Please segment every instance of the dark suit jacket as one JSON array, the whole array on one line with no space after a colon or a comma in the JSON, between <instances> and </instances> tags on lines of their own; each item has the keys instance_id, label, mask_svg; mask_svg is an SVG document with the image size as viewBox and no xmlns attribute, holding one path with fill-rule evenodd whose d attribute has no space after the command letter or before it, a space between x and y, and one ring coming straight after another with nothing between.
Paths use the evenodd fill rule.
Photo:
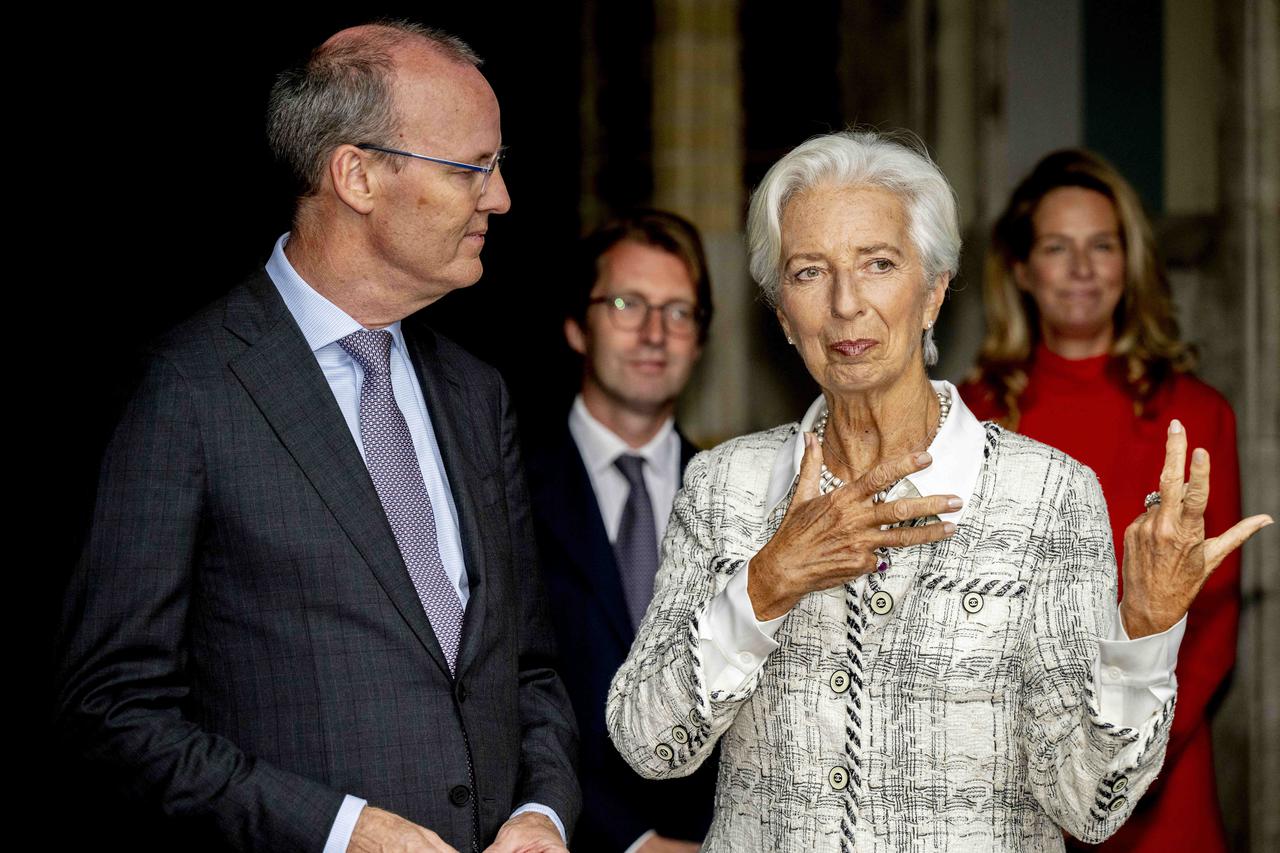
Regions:
<instances>
[{"instance_id":1,"label":"dark suit jacket","mask_svg":"<svg viewBox=\"0 0 1280 853\"><path fill-rule=\"evenodd\" d=\"M605 722L605 705L609 683L626 658L634 638L614 554L584 464L565 422L559 428L531 441L527 455L534 521L558 642L563 653L560 671L571 697L581 733L580 779L585 805L572 846L586 853L620 853L649 828L671 837L701 841L711 822L717 761L713 757L689 778L665 781L644 780L625 763L608 738ZM697 449L681 436L681 466L685 466Z\"/></svg>"},{"instance_id":2,"label":"dark suit jacket","mask_svg":"<svg viewBox=\"0 0 1280 853\"><path fill-rule=\"evenodd\" d=\"M306 341L265 273L260 273L159 341L150 353L143 378L104 456L91 531L70 588L61 641L60 716L64 733L116 786L163 809L189 842L244 849L320 851L346 792L432 829L461 851L487 844L515 806L531 800L544 803L572 827L581 804L573 770L575 731L571 708L554 668L552 635L537 572L528 501L507 394L497 372L411 318L403 325L457 505L470 588L456 678L451 677L353 438Z\"/></svg>"}]
</instances>

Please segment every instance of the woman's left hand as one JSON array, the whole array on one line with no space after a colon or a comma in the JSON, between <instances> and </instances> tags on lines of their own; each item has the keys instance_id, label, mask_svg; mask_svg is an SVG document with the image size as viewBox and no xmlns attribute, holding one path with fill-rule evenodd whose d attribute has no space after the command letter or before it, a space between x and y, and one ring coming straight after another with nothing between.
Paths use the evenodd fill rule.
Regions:
<instances>
[{"instance_id":1,"label":"woman's left hand","mask_svg":"<svg viewBox=\"0 0 1280 853\"><path fill-rule=\"evenodd\" d=\"M1258 531L1274 522L1269 515L1256 515L1240 521L1223 534L1211 539L1205 539L1204 514L1209 498L1210 457L1206 450L1198 447L1192 455L1190 481L1183 483L1188 438L1179 421L1170 422L1164 463L1159 486L1160 501L1142 513L1126 530L1124 540L1124 597L1120 607L1125 629L1131 639L1166 631L1183 617L1211 573L1226 557Z\"/></svg>"}]
</instances>

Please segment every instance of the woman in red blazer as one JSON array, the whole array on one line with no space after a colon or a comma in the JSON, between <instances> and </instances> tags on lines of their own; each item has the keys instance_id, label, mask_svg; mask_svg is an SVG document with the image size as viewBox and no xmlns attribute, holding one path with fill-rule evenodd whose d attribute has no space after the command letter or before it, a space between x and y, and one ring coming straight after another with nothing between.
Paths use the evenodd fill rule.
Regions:
<instances>
[{"instance_id":1,"label":"woman in red blazer","mask_svg":"<svg viewBox=\"0 0 1280 853\"><path fill-rule=\"evenodd\" d=\"M1210 451L1212 500L1205 519L1207 535L1218 535L1241 516L1234 413L1222 395L1191 375L1195 354L1179 337L1167 280L1154 250L1153 234L1134 190L1109 164L1085 150L1064 150L1049 155L1020 183L995 226L986 261L984 289L987 328L976 371L960 392L974 413L1059 448L1092 468L1099 477L1109 509L1118 564L1122 559L1124 532L1162 465L1166 427L1172 417L1183 421L1190 443ZM1178 699L1164 770L1120 832L1096 849L1107 851L1165 851L1181 849L1213 853L1227 849L1217 800L1207 710L1235 663L1240 569L1238 552L1216 569L1190 611L1177 665Z\"/></svg>"}]
</instances>

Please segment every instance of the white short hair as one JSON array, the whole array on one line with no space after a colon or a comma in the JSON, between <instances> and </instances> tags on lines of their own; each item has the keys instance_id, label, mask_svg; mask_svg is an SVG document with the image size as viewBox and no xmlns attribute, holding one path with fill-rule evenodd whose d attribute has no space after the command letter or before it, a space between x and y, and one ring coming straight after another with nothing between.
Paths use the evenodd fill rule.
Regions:
<instances>
[{"instance_id":1,"label":"white short hair","mask_svg":"<svg viewBox=\"0 0 1280 853\"><path fill-rule=\"evenodd\" d=\"M924 286L932 290L940 274L953 278L958 271L961 244L955 192L916 137L905 134L897 137L873 131L846 131L811 138L791 151L772 166L752 195L747 227L750 270L769 305L777 306L781 272L781 218L784 207L796 194L820 184L878 187L892 192L903 201L908 220L908 233L921 260L925 275ZM936 364L938 355L931 328L924 332L923 352L926 365Z\"/></svg>"}]
</instances>

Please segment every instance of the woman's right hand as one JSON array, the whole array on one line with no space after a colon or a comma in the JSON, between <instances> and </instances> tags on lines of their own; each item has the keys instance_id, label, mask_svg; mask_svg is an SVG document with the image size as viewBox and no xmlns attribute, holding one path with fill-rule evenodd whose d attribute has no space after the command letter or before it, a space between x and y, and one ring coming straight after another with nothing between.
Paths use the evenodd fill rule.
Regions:
<instances>
[{"instance_id":1,"label":"woman's right hand","mask_svg":"<svg viewBox=\"0 0 1280 853\"><path fill-rule=\"evenodd\" d=\"M928 453L913 454L879 465L854 482L825 495L820 492L822 449L813 433L803 433L805 447L796 492L777 533L751 560L747 582L748 593L757 619L763 622L784 615L807 593L835 587L876 569L876 547L898 548L938 541L954 534L956 527L952 522L937 522L915 527L881 528L906 521L954 512L964 505L959 496L928 496L874 504L871 497L906 476L926 468L932 461Z\"/></svg>"}]
</instances>

